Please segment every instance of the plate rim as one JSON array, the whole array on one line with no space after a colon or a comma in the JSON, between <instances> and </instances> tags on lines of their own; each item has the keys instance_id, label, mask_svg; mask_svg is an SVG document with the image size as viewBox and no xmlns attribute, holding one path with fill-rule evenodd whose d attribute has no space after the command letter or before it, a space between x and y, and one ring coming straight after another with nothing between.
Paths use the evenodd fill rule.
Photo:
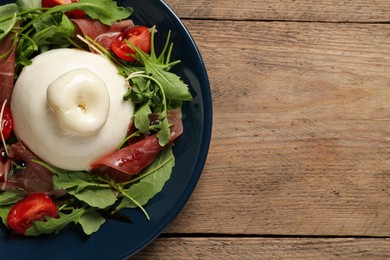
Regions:
<instances>
[{"instance_id":1,"label":"plate rim","mask_svg":"<svg viewBox=\"0 0 390 260\"><path fill-rule=\"evenodd\" d=\"M147 239L148 241L139 248L135 250L129 250L129 254L124 256L122 259L133 256L144 249L163 233L176 218L183 209L187 203L195 189L203 172L204 167L206 163L211 142L212 132L213 115L212 98L209 77L202 56L196 43L188 28L168 4L163 0L158 0L161 4L172 17L176 20L190 40L191 44L194 48L195 54L199 60L201 65L202 77L206 86L201 87L203 95L202 97L204 108L203 120L204 126L201 140L202 144L200 148L194 170L193 170L186 188L185 188L183 193L169 214L164 220L163 225L160 226L158 230ZM203 99L205 97L207 97L207 101Z\"/></svg>"}]
</instances>

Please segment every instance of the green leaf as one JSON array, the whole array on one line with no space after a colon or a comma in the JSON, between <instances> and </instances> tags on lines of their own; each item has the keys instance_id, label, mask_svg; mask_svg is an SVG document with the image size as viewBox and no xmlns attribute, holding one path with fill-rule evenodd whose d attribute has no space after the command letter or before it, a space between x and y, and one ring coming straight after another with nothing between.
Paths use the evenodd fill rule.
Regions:
<instances>
[{"instance_id":1,"label":"green leaf","mask_svg":"<svg viewBox=\"0 0 390 260\"><path fill-rule=\"evenodd\" d=\"M21 189L10 189L0 194L0 206L8 205L13 204L25 197L27 194L27 192L25 190Z\"/></svg>"},{"instance_id":2,"label":"green leaf","mask_svg":"<svg viewBox=\"0 0 390 260\"><path fill-rule=\"evenodd\" d=\"M17 8L18 6L19 12L20 12L32 9L41 8L42 6L41 4L42 0L17 0L16 2Z\"/></svg>"},{"instance_id":3,"label":"green leaf","mask_svg":"<svg viewBox=\"0 0 390 260\"><path fill-rule=\"evenodd\" d=\"M66 12L78 9L83 11L93 19L99 20L103 23L108 25L112 25L115 21L122 20L128 18L132 14L133 10L131 7L122 7L117 5L116 1L110 0L98 0L100 1L92 0L80 0L79 2L75 2L71 4L61 5L52 8L47 11L49 13L62 12Z\"/></svg>"},{"instance_id":4,"label":"green leaf","mask_svg":"<svg viewBox=\"0 0 390 260\"><path fill-rule=\"evenodd\" d=\"M62 189L65 190L83 185L87 180L87 176L86 173L80 172L66 172L57 175L53 175L52 180L53 178L53 185L55 189L60 190Z\"/></svg>"},{"instance_id":5,"label":"green leaf","mask_svg":"<svg viewBox=\"0 0 390 260\"><path fill-rule=\"evenodd\" d=\"M33 35L32 39L34 42L38 47L40 46L49 45L50 43L50 38L51 38L55 35L56 31L56 28L53 24L52 26L48 26L41 30L37 32Z\"/></svg>"},{"instance_id":6,"label":"green leaf","mask_svg":"<svg viewBox=\"0 0 390 260\"><path fill-rule=\"evenodd\" d=\"M159 155L143 172L141 176L140 182L147 183L152 183L153 187L152 193L156 194L161 191L165 184L169 179L171 175L173 168L175 164L175 158L171 147L166 147Z\"/></svg>"},{"instance_id":7,"label":"green leaf","mask_svg":"<svg viewBox=\"0 0 390 260\"><path fill-rule=\"evenodd\" d=\"M47 217L46 218L47 221L34 221L32 226L26 230L25 235L32 236L37 236L43 234L47 234L58 233L63 229L69 224L73 222L74 223L78 223L80 219L82 216L86 211L86 210L82 208L80 209L76 209L72 210L72 212L67 214L60 212L59 213L59 218L55 218Z\"/></svg>"},{"instance_id":8,"label":"green leaf","mask_svg":"<svg viewBox=\"0 0 390 260\"><path fill-rule=\"evenodd\" d=\"M69 44L68 39L73 36L76 29L75 25L74 24L66 15L62 15L61 18L60 24L58 26L55 34L51 41L54 44L56 44L61 47L67 47Z\"/></svg>"},{"instance_id":9,"label":"green leaf","mask_svg":"<svg viewBox=\"0 0 390 260\"><path fill-rule=\"evenodd\" d=\"M0 24L0 41L4 39L11 31L12 29L15 25L17 21L16 13L11 20L7 21L4 22Z\"/></svg>"},{"instance_id":10,"label":"green leaf","mask_svg":"<svg viewBox=\"0 0 390 260\"><path fill-rule=\"evenodd\" d=\"M127 42L131 48L135 50L137 54L138 59L142 61L145 67L145 71L147 75L151 75L155 80L159 82L164 91L167 100L173 100L188 101L192 100L192 96L189 90L187 85L181 80L179 76L166 70L168 66L159 64L153 61L151 57L137 48L133 45L131 43Z\"/></svg>"},{"instance_id":11,"label":"green leaf","mask_svg":"<svg viewBox=\"0 0 390 260\"><path fill-rule=\"evenodd\" d=\"M31 55L33 55L38 49L38 47L30 37L23 35L22 36L19 40L16 48L17 52L16 65L17 68L30 65L32 63L30 59ZM15 70L18 71L18 69Z\"/></svg>"},{"instance_id":12,"label":"green leaf","mask_svg":"<svg viewBox=\"0 0 390 260\"><path fill-rule=\"evenodd\" d=\"M18 12L18 8L17 4L13 3L14 4L10 4L2 5L0 7L0 17L5 17L12 16L16 13Z\"/></svg>"},{"instance_id":13,"label":"green leaf","mask_svg":"<svg viewBox=\"0 0 390 260\"><path fill-rule=\"evenodd\" d=\"M4 21L2 22L0 22L0 41L4 39L12 29L15 25L17 21L17 17L16 12L17 14L18 9L16 4L9 4L1 6L0 7L0 17L12 16L12 18Z\"/></svg>"},{"instance_id":14,"label":"green leaf","mask_svg":"<svg viewBox=\"0 0 390 260\"><path fill-rule=\"evenodd\" d=\"M109 25L116 21L126 19L132 14L133 10L131 7L118 7L116 1L108 0L98 0L100 1L92 0L80 0L79 4L86 4L81 9L92 18L100 20L103 23Z\"/></svg>"},{"instance_id":15,"label":"green leaf","mask_svg":"<svg viewBox=\"0 0 390 260\"><path fill-rule=\"evenodd\" d=\"M160 146L165 146L170 140L171 135L170 134L170 128L166 117L164 117L161 122L160 129L160 130L157 135L157 138L158 136Z\"/></svg>"},{"instance_id":16,"label":"green leaf","mask_svg":"<svg viewBox=\"0 0 390 260\"><path fill-rule=\"evenodd\" d=\"M141 131L143 133L147 133L149 130L150 121L149 119L149 115L152 113L150 107L149 102L146 102L137 110L134 116L134 119L135 127Z\"/></svg>"},{"instance_id":17,"label":"green leaf","mask_svg":"<svg viewBox=\"0 0 390 260\"><path fill-rule=\"evenodd\" d=\"M173 73L164 70L161 66L157 66L149 61L145 61L145 69L147 73L152 74L155 79L159 82L164 90L167 99L186 101L192 101L192 96L189 91L188 87L180 78L180 77Z\"/></svg>"},{"instance_id":18,"label":"green leaf","mask_svg":"<svg viewBox=\"0 0 390 260\"><path fill-rule=\"evenodd\" d=\"M100 226L105 223L106 219L99 214L99 213L92 209L90 209L83 214L79 220L79 223L82 227L85 234L90 235L95 232L99 230Z\"/></svg>"},{"instance_id":19,"label":"green leaf","mask_svg":"<svg viewBox=\"0 0 390 260\"><path fill-rule=\"evenodd\" d=\"M146 74L152 76L154 80L158 81L163 90L165 94L165 98L168 100L191 101L192 100L192 96L188 88L187 84L184 83L179 76L175 74L168 71L172 65L173 65L181 61L176 61L168 64L172 50L170 47L168 54L165 53L168 47L169 35L165 45L162 52L157 59L154 48L154 37L155 31L153 26L151 36L151 54L149 55L138 48L128 41L124 41L136 52L136 59L141 62L145 66L145 70Z\"/></svg>"},{"instance_id":20,"label":"green leaf","mask_svg":"<svg viewBox=\"0 0 390 260\"><path fill-rule=\"evenodd\" d=\"M81 190L78 191L77 188L68 189L67 192L72 195L74 196L81 201L82 201L93 207L97 207L98 208L103 209L114 204L115 203L117 199L114 193L111 188L90 187L86 187Z\"/></svg>"},{"instance_id":21,"label":"green leaf","mask_svg":"<svg viewBox=\"0 0 390 260\"><path fill-rule=\"evenodd\" d=\"M146 204L149 200L151 198L155 195L153 192L154 187L152 183L145 182L142 182L135 184L127 190L125 191L127 195L128 195L136 201L142 206ZM123 198L120 204L119 204L117 208L118 210L124 208L135 208L139 206L127 198Z\"/></svg>"},{"instance_id":22,"label":"green leaf","mask_svg":"<svg viewBox=\"0 0 390 260\"><path fill-rule=\"evenodd\" d=\"M66 191L78 199L86 203L91 206L103 209L115 203L116 199L117 199L110 185L98 182L95 175L90 175L85 172L71 172L63 171L56 169L55 172L58 173L53 176L53 185L55 189L61 189Z\"/></svg>"},{"instance_id":23,"label":"green leaf","mask_svg":"<svg viewBox=\"0 0 390 260\"><path fill-rule=\"evenodd\" d=\"M148 102L153 96L154 95L150 88L150 83L144 78L140 77L136 77L131 79L132 83L132 86L128 93L125 94L124 100L126 100L131 99L134 103L138 104Z\"/></svg>"},{"instance_id":24,"label":"green leaf","mask_svg":"<svg viewBox=\"0 0 390 260\"><path fill-rule=\"evenodd\" d=\"M171 147L168 147L161 152L158 157L154 160L152 164L147 167L139 177L136 178L140 181L132 183L130 187L124 192L137 201L141 206L145 204L158 193L160 192L171 175L172 169L174 166L174 156ZM134 208L138 206L126 197L125 196L117 207L117 211L123 208Z\"/></svg>"},{"instance_id":25,"label":"green leaf","mask_svg":"<svg viewBox=\"0 0 390 260\"><path fill-rule=\"evenodd\" d=\"M45 17L35 22L33 25L36 30L32 37L32 39L37 46L42 50L46 50L53 46L64 48L70 46L69 38L74 34L75 28L74 24L70 20L64 13L59 15L53 15Z\"/></svg>"},{"instance_id":26,"label":"green leaf","mask_svg":"<svg viewBox=\"0 0 390 260\"><path fill-rule=\"evenodd\" d=\"M5 226L8 226L7 219L9 212L11 209L13 205L7 205L5 206L1 206L0 209L0 217L2 221Z\"/></svg>"}]
</instances>

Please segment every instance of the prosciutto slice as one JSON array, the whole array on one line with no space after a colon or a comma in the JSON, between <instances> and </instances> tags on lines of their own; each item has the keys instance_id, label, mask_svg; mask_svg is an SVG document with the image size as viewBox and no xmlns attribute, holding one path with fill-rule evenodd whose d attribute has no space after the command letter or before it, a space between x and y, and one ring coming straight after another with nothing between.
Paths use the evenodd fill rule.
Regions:
<instances>
[{"instance_id":1,"label":"prosciutto slice","mask_svg":"<svg viewBox=\"0 0 390 260\"><path fill-rule=\"evenodd\" d=\"M86 36L88 36L96 41L101 45L108 50L110 50L110 46L115 37L119 35L121 31L129 27L135 26L131 20L125 20L116 22L111 26L106 25L97 20L87 19L71 19L77 25L78 29L75 34L80 34Z\"/></svg>"},{"instance_id":2,"label":"prosciutto slice","mask_svg":"<svg viewBox=\"0 0 390 260\"><path fill-rule=\"evenodd\" d=\"M7 190L13 188L22 188L31 193L43 192L44 193L51 193L53 190L52 178L52 174L44 167L31 161L33 159L39 159L34 154L19 142L12 145L9 149L9 156L11 160L18 164L25 164L24 169L19 169L14 172L12 176L7 179L4 175L8 173L10 162L3 159L1 169L7 172L2 172L0 180L0 186L2 190Z\"/></svg>"},{"instance_id":3,"label":"prosciutto slice","mask_svg":"<svg viewBox=\"0 0 390 260\"><path fill-rule=\"evenodd\" d=\"M12 94L14 83L15 59L15 47L12 51L6 58L0 59L0 107L6 99L9 105ZM0 41L0 55L4 54L12 48L14 34L10 33L4 40Z\"/></svg>"},{"instance_id":4,"label":"prosciutto slice","mask_svg":"<svg viewBox=\"0 0 390 260\"><path fill-rule=\"evenodd\" d=\"M137 174L146 167L153 162L156 157L164 147L160 146L156 133L146 137L134 143L132 143L126 147L112 153L94 162L91 166L91 171L97 173L110 175L117 182L122 182L130 180L133 176ZM168 116L168 122L173 125L171 128L171 143L179 136L182 134L183 130L181 119L181 111L179 109L175 110L169 111Z\"/></svg>"}]
</instances>

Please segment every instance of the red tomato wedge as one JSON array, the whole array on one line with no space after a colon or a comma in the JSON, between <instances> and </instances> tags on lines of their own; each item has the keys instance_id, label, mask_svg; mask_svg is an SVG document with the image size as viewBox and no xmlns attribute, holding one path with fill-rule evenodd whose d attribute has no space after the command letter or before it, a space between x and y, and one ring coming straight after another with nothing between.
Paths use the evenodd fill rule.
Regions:
<instances>
[{"instance_id":1,"label":"red tomato wedge","mask_svg":"<svg viewBox=\"0 0 390 260\"><path fill-rule=\"evenodd\" d=\"M120 58L128 62L132 62L137 60L131 55L137 53L126 43L125 39L131 43L143 52L148 53L150 52L151 44L151 37L149 28L142 26L131 27L126 29L119 35L115 38L111 45L112 51Z\"/></svg>"},{"instance_id":2,"label":"red tomato wedge","mask_svg":"<svg viewBox=\"0 0 390 260\"><path fill-rule=\"evenodd\" d=\"M3 115L1 119L1 129L5 140L7 140L11 133L13 129L13 124L14 126L12 114L10 108L7 106L4 107Z\"/></svg>"},{"instance_id":3,"label":"red tomato wedge","mask_svg":"<svg viewBox=\"0 0 390 260\"><path fill-rule=\"evenodd\" d=\"M49 216L55 218L59 217L56 206L52 200L49 196L43 193L35 193L27 196L15 204L11 209L7 217L7 222L10 227L15 231L20 234L24 234L27 229L32 226L34 221L44 221L46 216Z\"/></svg>"},{"instance_id":4,"label":"red tomato wedge","mask_svg":"<svg viewBox=\"0 0 390 260\"><path fill-rule=\"evenodd\" d=\"M42 0L41 5L42 3L42 7L53 7L59 5L70 4L75 2L79 2L79 0ZM81 10L74 10L66 13L69 17L81 19L86 17L86 14Z\"/></svg>"}]
</instances>

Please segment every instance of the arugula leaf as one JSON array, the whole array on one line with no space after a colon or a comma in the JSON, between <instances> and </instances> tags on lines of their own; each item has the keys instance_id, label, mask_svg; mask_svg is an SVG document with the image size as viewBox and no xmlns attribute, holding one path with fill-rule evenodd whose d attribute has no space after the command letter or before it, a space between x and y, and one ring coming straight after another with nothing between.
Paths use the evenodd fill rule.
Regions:
<instances>
[{"instance_id":1,"label":"arugula leaf","mask_svg":"<svg viewBox=\"0 0 390 260\"><path fill-rule=\"evenodd\" d=\"M15 25L17 21L17 19L16 14L15 14L12 19L7 22L7 21L4 22L0 24L0 32L3 32L0 35L0 41L4 39L9 33Z\"/></svg>"},{"instance_id":2,"label":"arugula leaf","mask_svg":"<svg viewBox=\"0 0 390 260\"><path fill-rule=\"evenodd\" d=\"M166 112L163 119L162 117L162 119L160 125L160 130L157 134L158 140L159 138L159 143L161 146L165 146L170 140L171 136L170 128L166 117Z\"/></svg>"},{"instance_id":3,"label":"arugula leaf","mask_svg":"<svg viewBox=\"0 0 390 260\"><path fill-rule=\"evenodd\" d=\"M2 223L6 226L8 226L7 219L9 213L13 205L7 205L5 206L1 206L0 209L0 217L2 221Z\"/></svg>"},{"instance_id":4,"label":"arugula leaf","mask_svg":"<svg viewBox=\"0 0 390 260\"><path fill-rule=\"evenodd\" d=\"M86 187L81 190L77 192L77 188L68 189L67 192L72 195L76 197L79 200L84 202L93 207L97 207L98 208L103 209L114 204L116 202L117 198L111 188L88 187Z\"/></svg>"},{"instance_id":5,"label":"arugula leaf","mask_svg":"<svg viewBox=\"0 0 390 260\"><path fill-rule=\"evenodd\" d=\"M31 55L33 55L38 49L38 47L32 39L25 35L20 35L23 37L19 38L18 43L16 48L18 55L17 55L15 67L16 67L15 71L20 71L21 67L30 65L32 63L30 59Z\"/></svg>"},{"instance_id":6,"label":"arugula leaf","mask_svg":"<svg viewBox=\"0 0 390 260\"><path fill-rule=\"evenodd\" d=\"M17 21L17 18L16 13L18 9L16 4L8 4L6 5L0 6L0 17L5 16L9 16L13 17L11 19L0 22L0 41L4 39L12 29L15 25Z\"/></svg>"},{"instance_id":7,"label":"arugula leaf","mask_svg":"<svg viewBox=\"0 0 390 260\"><path fill-rule=\"evenodd\" d=\"M183 82L180 77L173 73L169 72L170 68L174 65L180 62L180 60L178 61L170 62L171 52L172 52L173 44L169 44L170 38L170 31L163 49L157 58L154 45L155 27L153 27L151 33L151 50L149 55L127 41L126 42L136 53L136 59L140 62L145 66L145 71L147 75L152 75L153 78L158 81L161 86L164 90L165 95L167 100L192 101L192 96L188 89L188 85Z\"/></svg>"},{"instance_id":8,"label":"arugula leaf","mask_svg":"<svg viewBox=\"0 0 390 260\"><path fill-rule=\"evenodd\" d=\"M147 133L149 130L150 121L148 116L152 113L150 107L150 102L146 102L138 109L134 115L135 121L134 119L135 127L138 129L143 133Z\"/></svg>"},{"instance_id":9,"label":"arugula leaf","mask_svg":"<svg viewBox=\"0 0 390 260\"><path fill-rule=\"evenodd\" d=\"M13 3L11 4L1 5L0 8L0 17L10 17L14 16L14 14L18 12L18 8L17 4ZM6 21L2 21L0 24L1 24Z\"/></svg>"},{"instance_id":10,"label":"arugula leaf","mask_svg":"<svg viewBox=\"0 0 390 260\"><path fill-rule=\"evenodd\" d=\"M110 0L82 0L70 4L58 5L49 9L40 8L40 1L36 0L29 1L27 0L19 0L17 4L9 4L0 6L0 24L5 23L9 24L8 20L12 19L15 13L19 21L26 21L29 17L29 22L23 25L24 26L20 29L20 33L29 30L30 26L40 19L55 13L63 13L75 10L82 10L92 18L99 20L103 23L111 26L114 22L128 18L132 14L133 10L131 7L123 7L117 5L116 1Z\"/></svg>"},{"instance_id":11,"label":"arugula leaf","mask_svg":"<svg viewBox=\"0 0 390 260\"><path fill-rule=\"evenodd\" d=\"M67 172L65 171L61 173L56 175L53 175L52 180L53 178L53 185L54 189L56 189L61 190L61 189L65 190L81 186L85 187L85 183L87 183L87 177L85 173L81 172Z\"/></svg>"},{"instance_id":12,"label":"arugula leaf","mask_svg":"<svg viewBox=\"0 0 390 260\"><path fill-rule=\"evenodd\" d=\"M58 234L62 230L69 224L73 222L74 223L78 223L80 219L87 210L83 208L78 209L73 209L70 213L66 214L62 212L59 212L59 218L46 217L46 221L34 221L31 227L26 230L25 235L32 236L37 236L43 234L49 234L53 233Z\"/></svg>"},{"instance_id":13,"label":"arugula leaf","mask_svg":"<svg viewBox=\"0 0 390 260\"><path fill-rule=\"evenodd\" d=\"M173 65L169 64L162 64L158 63L165 60L163 59L156 59L154 55L149 55L143 52L137 48L129 42L127 42L129 45L137 54L136 58L145 65L145 71L147 75L151 75L160 84L163 89L167 99L173 100L188 101L192 101L192 96L188 89L188 85L183 82L180 77L175 74L168 71L168 69Z\"/></svg>"},{"instance_id":14,"label":"arugula leaf","mask_svg":"<svg viewBox=\"0 0 390 260\"><path fill-rule=\"evenodd\" d=\"M159 81L165 93L167 99L186 101L192 101L192 96L189 91L188 87L180 78L180 77L175 74L170 72L163 69L164 67L153 63L146 59L144 59L145 69L146 72L153 75L154 78Z\"/></svg>"},{"instance_id":15,"label":"arugula leaf","mask_svg":"<svg viewBox=\"0 0 390 260\"><path fill-rule=\"evenodd\" d=\"M172 147L170 146L161 151L157 158L146 168L142 172L137 178L142 182L146 183L147 182L153 184L154 187L152 191L156 194L161 191L166 182L170 178L173 168L175 164L175 158L173 154Z\"/></svg>"},{"instance_id":16,"label":"arugula leaf","mask_svg":"<svg viewBox=\"0 0 390 260\"><path fill-rule=\"evenodd\" d=\"M73 36L76 29L76 28L73 22L64 14L61 16L61 20L58 26L55 34L51 40L52 43L64 48L65 47L69 46L69 42L68 39Z\"/></svg>"},{"instance_id":17,"label":"arugula leaf","mask_svg":"<svg viewBox=\"0 0 390 260\"><path fill-rule=\"evenodd\" d=\"M116 202L117 199L112 189L112 186L108 184L100 182L97 176L89 174L85 172L77 171L68 171L56 168L44 162L37 160L33 161L43 166L49 170L53 175L52 179L54 189L63 190L77 198L79 200L84 202L90 206L100 208L102 209L112 205Z\"/></svg>"},{"instance_id":18,"label":"arugula leaf","mask_svg":"<svg viewBox=\"0 0 390 260\"><path fill-rule=\"evenodd\" d=\"M27 194L28 193L24 190L22 189L10 189L0 194L0 206L9 205L9 204L13 204L25 197Z\"/></svg>"},{"instance_id":19,"label":"arugula leaf","mask_svg":"<svg viewBox=\"0 0 390 260\"><path fill-rule=\"evenodd\" d=\"M74 24L70 20L64 13L59 15L55 15L49 16L39 20L33 24L34 28L36 29L36 33L31 37L35 44L45 51L45 50L49 49L50 45L56 45L62 48L68 47L70 45L69 38L74 34L75 28Z\"/></svg>"},{"instance_id":20,"label":"arugula leaf","mask_svg":"<svg viewBox=\"0 0 390 260\"><path fill-rule=\"evenodd\" d=\"M99 213L92 209L89 209L83 214L79 220L79 224L81 225L83 230L85 234L90 235L95 232L99 230L100 226L105 223L106 219L99 214Z\"/></svg>"},{"instance_id":21,"label":"arugula leaf","mask_svg":"<svg viewBox=\"0 0 390 260\"><path fill-rule=\"evenodd\" d=\"M161 191L166 182L171 176L172 168L174 167L175 161L171 146L162 151L152 164L151 164L143 171L144 172L135 179L140 180L135 183L132 182L129 188L125 190L126 194L135 199L141 206L146 204L151 198ZM117 210L124 208L134 208L139 206L135 204L130 200L125 197L124 196L122 200L119 204L116 209Z\"/></svg>"},{"instance_id":22,"label":"arugula leaf","mask_svg":"<svg viewBox=\"0 0 390 260\"><path fill-rule=\"evenodd\" d=\"M41 8L42 6L41 4L42 0L17 0L16 3L16 4L18 8L19 12L28 11L26 10Z\"/></svg>"},{"instance_id":23,"label":"arugula leaf","mask_svg":"<svg viewBox=\"0 0 390 260\"><path fill-rule=\"evenodd\" d=\"M99 20L103 23L108 25L112 25L115 21L122 20L128 18L132 14L133 10L131 7L122 7L117 5L116 1L110 0L98 0L100 1L92 0L80 0L79 2L75 2L70 4L60 5L54 7L48 10L46 13L67 12L78 9L83 11L93 19Z\"/></svg>"},{"instance_id":24,"label":"arugula leaf","mask_svg":"<svg viewBox=\"0 0 390 260\"><path fill-rule=\"evenodd\" d=\"M149 200L151 198L154 196L153 191L153 184L151 183L145 182L141 182L132 186L124 192L132 198L141 206L145 205ZM121 201L119 205L117 206L116 210L119 210L123 208L135 208L140 207L132 201L125 197L121 200Z\"/></svg>"},{"instance_id":25,"label":"arugula leaf","mask_svg":"<svg viewBox=\"0 0 390 260\"><path fill-rule=\"evenodd\" d=\"M149 101L152 97L153 95L152 91L148 88L143 86L147 86L147 84L146 80L140 77L139 77L131 79L132 83L133 81L132 88L123 96L124 101L131 100L136 104L144 103Z\"/></svg>"},{"instance_id":26,"label":"arugula leaf","mask_svg":"<svg viewBox=\"0 0 390 260\"><path fill-rule=\"evenodd\" d=\"M169 124L167 120L167 108L181 106L183 101L188 101L192 100L192 96L188 89L188 85L183 82L180 77L173 73L169 72L169 68L181 61L170 62L170 58L173 45L169 45L170 33L162 51L157 58L154 45L155 26L151 32L151 50L149 55L142 51L129 41L125 41L136 53L135 57L139 63L144 65L145 71L141 70L135 72L123 66L120 66L124 73L128 73L127 79L132 81L132 89L124 95L124 100L131 98L135 103L139 104L138 109L135 114L134 119L136 128L145 134L149 129L150 122L148 116L151 113L160 113L160 121L159 130L157 135L160 146L165 146L170 141L170 131Z\"/></svg>"},{"instance_id":27,"label":"arugula leaf","mask_svg":"<svg viewBox=\"0 0 390 260\"><path fill-rule=\"evenodd\" d=\"M55 189L62 189L75 197L79 200L84 202L91 206L103 209L115 203L117 199L110 185L101 183L99 183L95 177L84 172L73 172L61 171L58 168L52 178L53 180L53 185ZM52 173L54 173L52 169Z\"/></svg>"}]
</instances>

